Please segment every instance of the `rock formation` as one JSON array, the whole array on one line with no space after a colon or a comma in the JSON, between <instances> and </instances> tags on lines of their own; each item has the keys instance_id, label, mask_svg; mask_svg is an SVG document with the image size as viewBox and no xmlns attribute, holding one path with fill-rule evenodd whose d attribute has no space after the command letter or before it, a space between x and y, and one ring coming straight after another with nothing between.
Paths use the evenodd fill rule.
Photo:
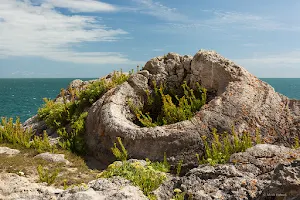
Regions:
<instances>
[{"instance_id":1,"label":"rock formation","mask_svg":"<svg viewBox=\"0 0 300 200\"><path fill-rule=\"evenodd\" d=\"M292 149L282 146L264 144L260 144L248 149L244 152L233 154L230 159L230 162L213 166L207 165L201 165L192 169L186 174L180 177L168 173L168 180L152 193L160 200L168 200L174 198L174 190L179 189L188 197L195 200L202 199L243 199L247 200L254 199L258 200L273 199L277 197L284 198L288 200L295 200L300 198L300 149ZM14 199L35 200L44 199L71 200L101 199L110 200L141 200L147 198L138 187L133 186L131 182L119 177L115 177L107 179L102 178L92 181L85 185L71 187L66 190L58 189L48 186L43 183L36 183L32 177L10 173L0 173L0 199L10 200ZM147 162L142 160L128 160L128 162L140 162L143 166Z\"/></svg>"},{"instance_id":2,"label":"rock formation","mask_svg":"<svg viewBox=\"0 0 300 200\"><path fill-rule=\"evenodd\" d=\"M295 150L281 146L262 144L248 149L244 152L231 155L231 162L227 164L213 166L205 165L201 165L191 170L184 177L176 177L166 182L154 192L157 196L159 200L163 200L172 198L174 189L178 188L192 197L192 199L248 199L260 199L262 200L281 196L287 199L298 199L300 196L300 184L299 180L300 176L300 150Z\"/></svg>"},{"instance_id":3,"label":"rock formation","mask_svg":"<svg viewBox=\"0 0 300 200\"><path fill-rule=\"evenodd\" d=\"M214 127L220 132L226 131L230 132L232 125L238 132L247 131L253 134L258 127L263 138L266 143L281 144L290 146L294 140L294 136L300 135L299 123L300 119L299 111L300 107L299 101L291 100L275 91L272 87L251 74L242 67L212 51L206 51L200 50L194 57L188 56L181 56L172 52L163 57L156 57L147 62L142 71L131 76L127 82L109 91L90 108L86 123L86 140L90 150L97 158L108 161L112 158L110 149L118 136L121 137L131 157L141 159L146 157L153 160L161 160L165 151L170 162L174 164L181 160L188 166L196 165L195 153L203 154L203 144L201 136L211 137L211 132ZM150 128L140 127L133 123L135 117L128 105L129 99L137 105L144 105L145 90L153 90L153 81L166 84L167 87L177 89L185 80L192 88L197 81L208 90L209 97L207 104L200 109L191 120L184 121L168 125Z\"/></svg>"}]
</instances>

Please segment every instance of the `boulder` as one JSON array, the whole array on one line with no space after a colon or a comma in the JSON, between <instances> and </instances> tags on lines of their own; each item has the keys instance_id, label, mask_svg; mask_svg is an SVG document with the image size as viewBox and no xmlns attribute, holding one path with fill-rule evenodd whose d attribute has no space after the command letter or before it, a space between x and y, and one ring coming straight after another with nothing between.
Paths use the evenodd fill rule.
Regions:
<instances>
[{"instance_id":1,"label":"boulder","mask_svg":"<svg viewBox=\"0 0 300 200\"><path fill-rule=\"evenodd\" d=\"M220 133L224 131L230 132L233 125L237 132L247 131L253 134L258 127L265 143L291 145L294 141L294 137L300 135L299 123L300 119L299 113L300 101L292 100L274 91L272 87L259 79L240 66L212 51L201 50L193 56L181 56L175 53L170 53L166 56L153 58L145 64L143 70L131 76L127 82L109 91L90 108L86 123L86 139L89 150L98 158L109 162L114 160L110 150L117 137L121 137L130 157L139 159L162 160L165 151L171 164L175 164L180 160L184 161L184 167L197 165L196 153L203 154L204 146L201 137L204 135L211 139L211 130L216 127ZM135 105L144 105L145 90L153 90L153 82L164 83L167 87L176 89L185 81L193 88L197 81L208 90L208 102L195 115L192 119L168 125L148 128L140 127L132 122L137 118L130 110L128 103L129 98Z\"/></svg>"},{"instance_id":2,"label":"boulder","mask_svg":"<svg viewBox=\"0 0 300 200\"><path fill-rule=\"evenodd\" d=\"M158 200L171 199L174 195L174 189L178 188L188 196L190 196L194 199L267 199L266 197L283 196L289 199L299 199L300 183L299 181L300 177L299 169L300 165L300 149L297 150L275 145L262 144L252 147L243 152L231 155L231 159L235 163L230 163L212 166L208 165L201 165L191 170L182 177L176 177L162 184L154 193Z\"/></svg>"},{"instance_id":3,"label":"boulder","mask_svg":"<svg viewBox=\"0 0 300 200\"><path fill-rule=\"evenodd\" d=\"M4 154L5 155L11 155L9 156L14 155L21 153L20 152L20 151L16 149L12 149L7 147L0 147L0 155Z\"/></svg>"},{"instance_id":4,"label":"boulder","mask_svg":"<svg viewBox=\"0 0 300 200\"><path fill-rule=\"evenodd\" d=\"M65 163L67 165L71 164L70 163L66 158L65 160L65 155L63 154L54 154L47 152L46 153L42 153L35 156L35 158L40 158L47 161L51 162L60 163Z\"/></svg>"},{"instance_id":5,"label":"boulder","mask_svg":"<svg viewBox=\"0 0 300 200\"><path fill-rule=\"evenodd\" d=\"M24 129L28 130L32 130L35 134L42 134L44 130L47 130L48 129L46 123L42 120L39 119L38 115L34 115L34 116L28 119L22 124L24 128Z\"/></svg>"},{"instance_id":6,"label":"boulder","mask_svg":"<svg viewBox=\"0 0 300 200\"><path fill-rule=\"evenodd\" d=\"M11 200L17 200L15 199L24 200L31 200L52 199L56 199L56 194L57 194L63 191L62 190L53 188L54 187L49 187L42 184L34 183L29 179L25 177L19 176L17 174L7 173L0 173L0 199Z\"/></svg>"}]
</instances>

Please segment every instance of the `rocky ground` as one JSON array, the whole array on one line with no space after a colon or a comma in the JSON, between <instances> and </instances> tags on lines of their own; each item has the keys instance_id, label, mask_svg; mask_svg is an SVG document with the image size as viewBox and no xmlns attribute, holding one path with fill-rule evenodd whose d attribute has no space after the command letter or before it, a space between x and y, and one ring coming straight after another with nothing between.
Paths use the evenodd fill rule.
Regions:
<instances>
[{"instance_id":1,"label":"rocky ground","mask_svg":"<svg viewBox=\"0 0 300 200\"><path fill-rule=\"evenodd\" d=\"M215 166L207 165L202 165L192 169L187 173L180 177L169 174L170 178L161 185L158 189L153 192L157 197L158 200L168 200L174 198L174 189L179 189L186 194L186 198L199 199L269 199L283 197L286 199L300 199L300 149L295 150L286 147L266 144L260 144L246 150L246 152L237 153L232 155L229 163ZM37 183L37 177L16 172L17 173L0 173L0 199L6 200L21 199L36 200L45 199L76 200L123 199L137 200L148 199L139 188L132 185L129 181L119 177L108 179L101 178L93 180L86 184L71 187L65 190L48 186L44 183ZM36 157L41 157L52 162L67 162L61 155L43 154ZM18 151L7 148L0 148L1 156L14 156Z\"/></svg>"}]
</instances>

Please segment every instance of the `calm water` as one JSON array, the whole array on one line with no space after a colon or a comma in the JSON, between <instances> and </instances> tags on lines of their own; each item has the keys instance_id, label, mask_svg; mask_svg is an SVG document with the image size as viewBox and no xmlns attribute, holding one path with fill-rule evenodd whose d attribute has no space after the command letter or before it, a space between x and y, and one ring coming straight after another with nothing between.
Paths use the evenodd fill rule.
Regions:
<instances>
[{"instance_id":1,"label":"calm water","mask_svg":"<svg viewBox=\"0 0 300 200\"><path fill-rule=\"evenodd\" d=\"M24 121L32 116L36 114L37 110L43 103L43 99L44 97L53 99L57 96L61 88L66 88L70 82L75 79L71 78L69 79L0 79L0 116L13 117L19 116L22 122ZM84 80L89 80L87 79L81 79Z\"/></svg>"},{"instance_id":2,"label":"calm water","mask_svg":"<svg viewBox=\"0 0 300 200\"><path fill-rule=\"evenodd\" d=\"M40 107L43 102L42 100L44 97L49 98L55 98L60 91L61 88L66 88L73 79L0 79L0 116L4 116L11 117L19 116L22 122L36 113L39 106ZM288 79L266 78L262 80L270 84L274 87L276 91L285 95L291 98L300 99L300 78ZM81 79L84 80L89 80L87 79Z\"/></svg>"}]
</instances>

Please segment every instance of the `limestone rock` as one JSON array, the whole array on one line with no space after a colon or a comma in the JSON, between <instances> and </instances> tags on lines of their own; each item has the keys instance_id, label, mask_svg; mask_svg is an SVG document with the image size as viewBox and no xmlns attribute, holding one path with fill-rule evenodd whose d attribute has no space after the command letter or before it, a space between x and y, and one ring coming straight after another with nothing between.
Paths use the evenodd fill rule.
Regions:
<instances>
[{"instance_id":1,"label":"limestone rock","mask_svg":"<svg viewBox=\"0 0 300 200\"><path fill-rule=\"evenodd\" d=\"M142 192L141 190L136 187L132 186L129 181L122 178L115 177L110 179L98 179L90 182L87 188L82 190L82 188L77 188L77 191L73 189L68 190L62 193L58 199L59 200L115 200L147 200L146 196Z\"/></svg>"},{"instance_id":2,"label":"limestone rock","mask_svg":"<svg viewBox=\"0 0 300 200\"><path fill-rule=\"evenodd\" d=\"M0 155L4 154L5 155L13 155L21 153L20 152L20 151L16 149L12 149L7 147L0 147Z\"/></svg>"},{"instance_id":3,"label":"limestone rock","mask_svg":"<svg viewBox=\"0 0 300 200\"><path fill-rule=\"evenodd\" d=\"M27 200L90 200L147 200L146 196L142 192L140 189L131 185L130 181L117 177L109 179L100 179L92 181L86 186L76 187L69 189L65 191L60 189L56 189L52 187L42 184L34 183L28 178L19 176L15 174L10 174L6 173L2 174L0 172L0 199L7 200L14 200L18 199Z\"/></svg>"},{"instance_id":4,"label":"limestone rock","mask_svg":"<svg viewBox=\"0 0 300 200\"><path fill-rule=\"evenodd\" d=\"M65 160L65 155L63 154L52 154L48 152L45 153L42 153L35 156L35 158L39 158L49 161L49 162L64 163L68 165L71 163L66 159Z\"/></svg>"},{"instance_id":5,"label":"limestone rock","mask_svg":"<svg viewBox=\"0 0 300 200\"><path fill-rule=\"evenodd\" d=\"M27 178L16 175L17 174L0 173L0 199L7 200L17 200L15 199L24 200L41 200L56 199L56 194L62 192L62 190L56 189L52 187L48 187L41 184L33 183L32 180L27 179Z\"/></svg>"},{"instance_id":6,"label":"limestone rock","mask_svg":"<svg viewBox=\"0 0 300 200\"><path fill-rule=\"evenodd\" d=\"M288 145L292 144L295 136L300 135L299 123L300 119L299 113L300 101L292 100L274 91L272 87L251 74L242 67L214 52L201 50L193 56L181 56L172 52L163 57L156 57L147 62L142 71L130 77L128 81L109 91L90 108L86 123L86 138L89 149L97 158L109 161L113 159L110 149L117 137L121 137L131 157L139 159L148 158L152 160L162 160L165 151L171 163L175 164L180 160L184 160L185 166L195 166L197 162L196 153L203 154L204 148L201 136L205 135L211 139L211 129L217 128L219 132L230 131L233 124L237 132L248 131L253 134L258 127L265 143ZM151 128L139 127L132 122L135 118L127 103L129 98L136 105L144 105L145 90L153 90L153 80L176 90L185 80L192 88L197 81L208 90L208 103L200 109L191 120L184 121L173 124Z\"/></svg>"},{"instance_id":7,"label":"limestone rock","mask_svg":"<svg viewBox=\"0 0 300 200\"><path fill-rule=\"evenodd\" d=\"M295 160L294 162L287 164L281 164L277 166L272 174L271 181L270 185L264 190L262 194L260 199L265 199L265 197L282 197L286 199L300 199L300 160Z\"/></svg>"},{"instance_id":8,"label":"limestone rock","mask_svg":"<svg viewBox=\"0 0 300 200\"><path fill-rule=\"evenodd\" d=\"M43 131L48 129L46 123L38 118L38 115L34 115L34 116L28 119L22 124L25 129L32 130L34 133L38 134L42 134L43 132ZM49 132L48 134L50 134Z\"/></svg>"},{"instance_id":9,"label":"limestone rock","mask_svg":"<svg viewBox=\"0 0 300 200\"><path fill-rule=\"evenodd\" d=\"M300 188L300 150L291 149L274 145L262 144L253 147L244 152L231 155L231 160L241 158L232 163L214 166L206 165L200 165L199 167L192 169L183 177L176 177L164 183L153 193L157 195L159 200L170 199L174 194L174 189L178 188L189 195L194 199L266 199L267 196L280 196L285 196L289 199L298 199Z\"/></svg>"}]
</instances>

